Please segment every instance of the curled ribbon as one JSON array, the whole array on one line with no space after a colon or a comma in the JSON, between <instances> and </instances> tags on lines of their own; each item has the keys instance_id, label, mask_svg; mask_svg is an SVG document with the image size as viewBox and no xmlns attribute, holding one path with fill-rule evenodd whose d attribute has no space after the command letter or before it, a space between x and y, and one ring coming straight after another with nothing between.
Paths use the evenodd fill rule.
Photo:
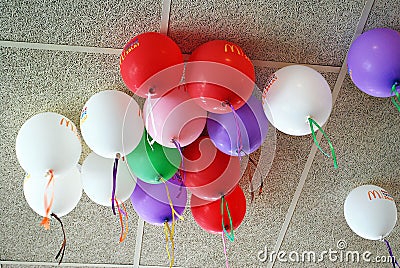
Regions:
<instances>
[{"instance_id":1,"label":"curled ribbon","mask_svg":"<svg viewBox=\"0 0 400 268\"><path fill-rule=\"evenodd\" d=\"M175 214L180 220L184 220L183 216L179 215L176 211L173 206L172 200L170 196L169 190L167 185L165 179L161 178L159 179L164 183L170 207L171 207L172 220L171 227L168 225L168 221L167 219L164 223L164 231L166 239L166 249L168 257L170 261L170 268L173 266L174 262L174 249L175 245L174 241L175 225L176 221L175 218ZM168 242L169 240L171 243L171 251L170 253Z\"/></svg>"},{"instance_id":2,"label":"curled ribbon","mask_svg":"<svg viewBox=\"0 0 400 268\"><path fill-rule=\"evenodd\" d=\"M310 127L314 142L318 149L327 157L332 157L324 151L319 144L317 140L317 139L313 126L314 125L318 128L326 139L329 145L334 164L334 168L338 168L338 166L335 151L333 146L329 138L325 132L321 127L315 120L310 117L308 119Z\"/></svg>"},{"instance_id":3,"label":"curled ribbon","mask_svg":"<svg viewBox=\"0 0 400 268\"><path fill-rule=\"evenodd\" d=\"M47 230L51 229L50 228L50 211L52 207L54 200L54 174L53 170L49 170L47 174L47 175L49 178L45 188L44 197L44 201L45 215L42 220L40 224L42 226ZM51 186L52 186L51 193L50 201L48 201L48 191L50 187Z\"/></svg>"},{"instance_id":4,"label":"curled ribbon","mask_svg":"<svg viewBox=\"0 0 400 268\"><path fill-rule=\"evenodd\" d=\"M230 241L233 242L234 240L234 233L232 219L229 208L228 203L223 195L221 198L221 207L220 205L221 210L222 222L222 226L223 232ZM229 220L229 227L230 231L228 234L228 231L226 229L224 219L224 203L225 205L225 206Z\"/></svg>"},{"instance_id":5,"label":"curled ribbon","mask_svg":"<svg viewBox=\"0 0 400 268\"><path fill-rule=\"evenodd\" d=\"M53 217L60 223L63 234L63 241L60 249L55 258L56 259L61 256L61 257L58 264L60 265L63 259L65 251L66 245L66 235L63 224L61 220L56 214L52 213L51 216Z\"/></svg>"},{"instance_id":6,"label":"curled ribbon","mask_svg":"<svg viewBox=\"0 0 400 268\"><path fill-rule=\"evenodd\" d=\"M122 242L126 239L128 231L128 214L125 206L121 201L121 205L119 205L119 203L117 199L115 199L115 201L117 206L121 228L121 233L119 241ZM125 224L124 226L123 215L125 218ZM125 225L125 229L124 227Z\"/></svg>"},{"instance_id":7,"label":"curled ribbon","mask_svg":"<svg viewBox=\"0 0 400 268\"><path fill-rule=\"evenodd\" d=\"M400 94L396 89L396 87L400 86L400 83L396 81L393 85L391 91L391 92L395 95L391 97L391 100L392 102L398 110L400 113Z\"/></svg>"}]
</instances>

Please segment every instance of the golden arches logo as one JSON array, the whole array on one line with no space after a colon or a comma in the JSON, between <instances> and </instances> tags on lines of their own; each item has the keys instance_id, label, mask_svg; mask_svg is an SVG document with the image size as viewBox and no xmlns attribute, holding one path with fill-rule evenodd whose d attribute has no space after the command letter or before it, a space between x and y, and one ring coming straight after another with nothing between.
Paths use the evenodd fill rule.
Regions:
<instances>
[{"instance_id":1,"label":"golden arches logo","mask_svg":"<svg viewBox=\"0 0 400 268\"><path fill-rule=\"evenodd\" d=\"M66 125L65 126L65 127L70 128L72 132L76 135L79 140L81 140L77 130L73 123L69 120L64 117L60 120L60 126Z\"/></svg>"},{"instance_id":2,"label":"golden arches logo","mask_svg":"<svg viewBox=\"0 0 400 268\"><path fill-rule=\"evenodd\" d=\"M368 191L368 196L369 200L380 198L378 199L382 199L382 198L390 201L394 201L393 197L387 192L384 190L376 191L378 190L371 190L373 191Z\"/></svg>"},{"instance_id":3,"label":"golden arches logo","mask_svg":"<svg viewBox=\"0 0 400 268\"><path fill-rule=\"evenodd\" d=\"M245 58L246 60L250 61L250 59L245 54L241 48L234 44L225 43L224 49L225 53L234 53Z\"/></svg>"},{"instance_id":4,"label":"golden arches logo","mask_svg":"<svg viewBox=\"0 0 400 268\"><path fill-rule=\"evenodd\" d=\"M71 131L75 132L75 128L72 122L69 120L63 117L60 122L60 125L64 125L65 122L65 126L68 128L70 125Z\"/></svg>"}]
</instances>

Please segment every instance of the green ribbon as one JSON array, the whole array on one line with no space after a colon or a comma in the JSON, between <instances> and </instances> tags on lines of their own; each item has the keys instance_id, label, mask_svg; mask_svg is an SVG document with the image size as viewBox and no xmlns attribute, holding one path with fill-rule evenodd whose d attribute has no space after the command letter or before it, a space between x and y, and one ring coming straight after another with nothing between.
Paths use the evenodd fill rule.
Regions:
<instances>
[{"instance_id":1,"label":"green ribbon","mask_svg":"<svg viewBox=\"0 0 400 268\"><path fill-rule=\"evenodd\" d=\"M328 136L327 135L317 122L310 117L308 119L310 126L310 127L314 142L317 147L325 156L330 157L332 157L324 151L320 146L317 140L317 139L313 126L314 125L318 128L327 140L328 143L330 148L334 164L334 168L338 168L336 156L335 151L331 142Z\"/></svg>"},{"instance_id":2,"label":"green ribbon","mask_svg":"<svg viewBox=\"0 0 400 268\"><path fill-rule=\"evenodd\" d=\"M221 199L221 204L220 208L221 208L222 221L222 225L223 231L227 238L232 242L234 241L234 233L232 220L230 212L227 201L226 201L224 196L222 196ZM226 208L229 220L230 228L230 232L227 231L225 227L224 218L224 202Z\"/></svg>"},{"instance_id":3,"label":"green ribbon","mask_svg":"<svg viewBox=\"0 0 400 268\"><path fill-rule=\"evenodd\" d=\"M391 100L394 105L395 105L399 112L400 112L400 95L398 91L396 89L397 86L399 86L399 83L397 82L395 82L392 87L391 92L395 95L391 97Z\"/></svg>"}]
</instances>

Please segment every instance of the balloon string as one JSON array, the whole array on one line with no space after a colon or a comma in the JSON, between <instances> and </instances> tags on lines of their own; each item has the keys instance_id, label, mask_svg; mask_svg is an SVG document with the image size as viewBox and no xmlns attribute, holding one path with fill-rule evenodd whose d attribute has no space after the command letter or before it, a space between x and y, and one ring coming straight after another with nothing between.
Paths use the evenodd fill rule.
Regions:
<instances>
[{"instance_id":1,"label":"balloon string","mask_svg":"<svg viewBox=\"0 0 400 268\"><path fill-rule=\"evenodd\" d=\"M182 151L181 145L180 144L176 139L172 139L172 141L178 150L180 154L181 158L181 169L183 173L183 180L181 181L185 182L186 177L186 173L184 163L184 157Z\"/></svg>"},{"instance_id":2,"label":"balloon string","mask_svg":"<svg viewBox=\"0 0 400 268\"><path fill-rule=\"evenodd\" d=\"M180 197L182 193L183 181L182 177L179 175L179 171L177 171L174 175L173 177L180 182L179 192L176 196L176 198L179 198Z\"/></svg>"},{"instance_id":3,"label":"balloon string","mask_svg":"<svg viewBox=\"0 0 400 268\"><path fill-rule=\"evenodd\" d=\"M226 264L226 268L229 268L229 265L227 253L226 243L224 233L222 233L222 237L223 247L225 258Z\"/></svg>"},{"instance_id":4,"label":"balloon string","mask_svg":"<svg viewBox=\"0 0 400 268\"><path fill-rule=\"evenodd\" d=\"M114 162L113 171L113 182L112 189L111 202L113 214L116 215L115 208L115 200L116 184L116 180L118 167L118 163L120 156L121 155L117 154Z\"/></svg>"},{"instance_id":5,"label":"balloon string","mask_svg":"<svg viewBox=\"0 0 400 268\"><path fill-rule=\"evenodd\" d=\"M400 266L395 257L392 251L390 244L387 239L382 239L382 241L384 241L386 245L390 256L392 261L393 268L396 268L396 266L400 268Z\"/></svg>"},{"instance_id":6,"label":"balloon string","mask_svg":"<svg viewBox=\"0 0 400 268\"><path fill-rule=\"evenodd\" d=\"M65 251L66 245L66 235L65 230L63 224L61 220L56 214L52 213L51 214L52 218L53 217L60 223L63 234L63 241L60 249L55 258L56 259L61 256L61 257L58 263L60 265L63 259Z\"/></svg>"},{"instance_id":7,"label":"balloon string","mask_svg":"<svg viewBox=\"0 0 400 268\"><path fill-rule=\"evenodd\" d=\"M231 109L234 116L235 124L236 124L237 134L237 142L236 140L237 146L237 152L240 159L241 161L241 153L243 149L242 139L241 132L239 124L239 117L232 104L228 102L229 105Z\"/></svg>"},{"instance_id":8,"label":"balloon string","mask_svg":"<svg viewBox=\"0 0 400 268\"><path fill-rule=\"evenodd\" d=\"M254 200L254 194L252 182L253 173L251 172L249 172L249 177L251 192L250 191L251 197L251 204ZM254 166L255 170L255 174L257 171L257 165L252 157L244 151L242 149L242 151L248 158L251 163ZM261 183L258 190L260 195L262 194L263 186L263 180L261 180Z\"/></svg>"},{"instance_id":9,"label":"balloon string","mask_svg":"<svg viewBox=\"0 0 400 268\"><path fill-rule=\"evenodd\" d=\"M220 205L221 210L222 222L222 226L223 232L232 243L234 240L234 233L232 220L228 204L228 203L223 195L221 198L221 207ZM230 233L226 230L224 220L224 202L226 208L229 220L230 228Z\"/></svg>"},{"instance_id":10,"label":"balloon string","mask_svg":"<svg viewBox=\"0 0 400 268\"><path fill-rule=\"evenodd\" d=\"M49 215L50 217L50 211L52 207L54 199L54 174L53 170L49 170L47 174L47 175L49 178L47 183L45 187L44 197L44 201L45 215L42 220L40 224L42 226L46 229L44 230L49 230L50 228L50 220ZM50 187L51 186L52 186L51 193L50 201L48 201L48 191Z\"/></svg>"},{"instance_id":11,"label":"balloon string","mask_svg":"<svg viewBox=\"0 0 400 268\"><path fill-rule=\"evenodd\" d=\"M334 164L334 168L338 168L336 156L334 148L329 138L325 132L316 121L309 117L308 119L310 127L314 142L317 147L325 156L330 157L330 155L325 152L320 146L317 140L316 135L314 130L313 125L317 126L317 127L321 132L326 139L329 145Z\"/></svg>"},{"instance_id":12,"label":"balloon string","mask_svg":"<svg viewBox=\"0 0 400 268\"><path fill-rule=\"evenodd\" d=\"M175 224L174 220L174 216L173 215L172 228L172 229L169 227L167 219L164 223L164 230L166 241L166 250L170 263L169 267L172 268L172 267L174 263L174 224ZM171 241L171 251L169 250L169 246L168 242Z\"/></svg>"},{"instance_id":13,"label":"balloon string","mask_svg":"<svg viewBox=\"0 0 400 268\"><path fill-rule=\"evenodd\" d=\"M391 100L394 105L395 105L399 112L400 112L400 96L399 92L396 89L396 87L400 85L399 82L395 82L392 87L391 92L395 95L391 97Z\"/></svg>"},{"instance_id":14,"label":"balloon string","mask_svg":"<svg viewBox=\"0 0 400 268\"><path fill-rule=\"evenodd\" d=\"M184 217L178 214L176 210L174 208L171 197L170 196L169 188L168 187L166 183L166 180L165 179L161 177L160 180L164 183L167 195L167 196L171 210L172 214L172 218L174 221L174 215L176 215L180 220L184 220Z\"/></svg>"},{"instance_id":15,"label":"balloon string","mask_svg":"<svg viewBox=\"0 0 400 268\"><path fill-rule=\"evenodd\" d=\"M149 125L149 118L150 116L153 131L155 136L157 136L157 129L155 125L155 122L153 112L153 106L150 98L156 94L151 94L150 92L146 94L147 96L147 104L146 121L145 123L147 128ZM148 130L146 134L147 141L149 144L152 150L154 150L153 145L155 142L155 140L154 139L150 140L150 136ZM148 90L151 91L152 89Z\"/></svg>"},{"instance_id":16,"label":"balloon string","mask_svg":"<svg viewBox=\"0 0 400 268\"><path fill-rule=\"evenodd\" d=\"M128 216L127 211L125 206L121 201L121 208L117 199L115 199L116 204L118 209L119 219L121 227L121 231L120 240L118 241L122 242L126 239L128 231ZM124 227L123 216L125 216L125 229Z\"/></svg>"}]
</instances>

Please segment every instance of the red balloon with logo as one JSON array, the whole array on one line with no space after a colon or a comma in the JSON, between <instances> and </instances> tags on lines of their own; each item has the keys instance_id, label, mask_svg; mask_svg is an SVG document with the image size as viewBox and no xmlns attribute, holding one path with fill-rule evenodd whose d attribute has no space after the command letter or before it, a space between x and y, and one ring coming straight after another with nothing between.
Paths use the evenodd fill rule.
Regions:
<instances>
[{"instance_id":1,"label":"red balloon with logo","mask_svg":"<svg viewBox=\"0 0 400 268\"><path fill-rule=\"evenodd\" d=\"M179 47L174 41L165 35L154 32L148 32L139 35L131 39L125 46L120 56L120 71L123 81L130 90L137 95L143 97L147 97L149 93L153 97L158 98L170 90L176 87L180 82L183 75L183 56Z\"/></svg>"},{"instance_id":2,"label":"red balloon with logo","mask_svg":"<svg viewBox=\"0 0 400 268\"><path fill-rule=\"evenodd\" d=\"M192 215L199 226L206 231L210 233L217 234L223 232L222 226L221 203L221 199L212 202L204 200L192 195L190 203ZM246 200L242 189L237 185L234 190L229 194L225 196L225 201L227 202L230 213L232 220L232 225L234 230L237 229L243 220L246 212ZM224 226L228 233L231 231L229 219L225 204L223 204L224 210Z\"/></svg>"},{"instance_id":3,"label":"red balloon with logo","mask_svg":"<svg viewBox=\"0 0 400 268\"><path fill-rule=\"evenodd\" d=\"M219 199L233 190L238 183L241 177L240 164L240 159L236 156L231 156L223 153L216 148L208 136L202 136L183 149L185 175L184 184L193 194L205 200L213 201Z\"/></svg>"},{"instance_id":4,"label":"red balloon with logo","mask_svg":"<svg viewBox=\"0 0 400 268\"><path fill-rule=\"evenodd\" d=\"M235 110L241 107L250 97L254 87L255 73L253 64L238 45L224 40L216 40L205 43L194 50L190 57L186 67L185 79L188 91L192 98L197 99L197 104L209 112L218 113L227 113L232 111L230 105L231 104Z\"/></svg>"}]
</instances>

